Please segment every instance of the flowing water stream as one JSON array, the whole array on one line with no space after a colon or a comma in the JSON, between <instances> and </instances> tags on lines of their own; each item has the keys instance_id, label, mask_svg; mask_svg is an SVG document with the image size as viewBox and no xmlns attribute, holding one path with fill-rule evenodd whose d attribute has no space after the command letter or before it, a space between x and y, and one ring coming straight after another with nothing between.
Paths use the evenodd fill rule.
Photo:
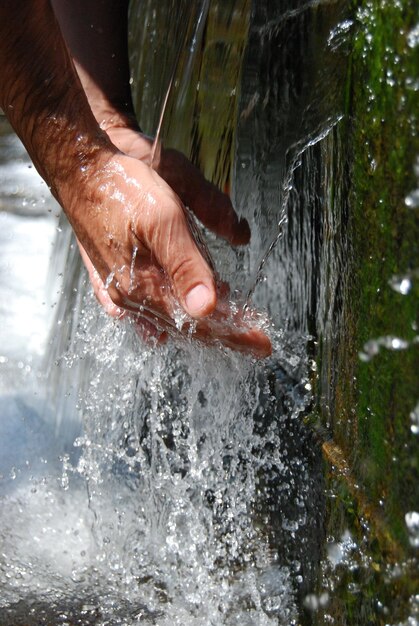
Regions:
<instances>
[{"instance_id":1,"label":"flowing water stream","mask_svg":"<svg viewBox=\"0 0 419 626\"><path fill-rule=\"evenodd\" d=\"M55 302L19 302L32 279L25 274L28 263L40 278L46 272L29 245L10 282L19 284L18 295L12 293L11 305L27 312L8 333L10 348L3 343L2 450L2 599L2 624L138 624L260 624L293 623L297 614L295 595L298 588L309 585L312 557L319 551L322 491L319 457L298 418L308 403L304 342L277 330L275 357L271 364L256 364L251 358L185 343L151 348L141 343L132 327L108 320L93 300L72 241L59 225L58 239L68 244L54 251L54 268L67 267L62 285L49 284L49 291L57 294ZM38 215L33 208L23 217L33 239L51 240L56 221L43 203ZM44 336L34 345L18 350L24 325L43 315ZM39 365L51 305L58 310L54 322L59 329L47 348L48 375L42 374ZM11 222L8 236L20 248L22 238L19 221L23 219L12 210L2 215ZM3 252L5 267L18 253L6 248Z\"/></svg>"},{"instance_id":2,"label":"flowing water stream","mask_svg":"<svg viewBox=\"0 0 419 626\"><path fill-rule=\"evenodd\" d=\"M351 467L345 474L345 446L339 447L335 371L342 321L349 326L345 297L351 285L354 248L350 236L348 187L347 128L348 119L347 82L350 48L355 26L353 8L343 0L280 2L232 0L190 3L148 0L131 6L133 75L139 118L146 132L160 132L163 143L181 150L201 167L207 177L231 193L237 212L248 219L253 236L249 247L234 249L206 232L206 239L221 278L228 281L238 303L251 302L269 313L274 355L264 362L186 340L155 346L143 343L130 321L110 321L95 302L67 224L36 178L20 146L3 123L0 148L2 244L1 308L0 533L0 626L178 624L184 626L335 624L402 624L400 614L414 626L414 612L376 613L376 621L364 607L353 611L345 596L358 593L351 572L362 589L371 589L368 571L376 577L381 561L370 556L370 543L384 528L362 509L358 522L351 525L356 512L345 518L337 475L343 475L345 488L352 489ZM390 568L396 564L386 543L382 557ZM397 556L400 572L409 571L407 559ZM386 569L386 579L399 580L401 575ZM324 469L332 457L332 474Z\"/></svg>"}]
</instances>

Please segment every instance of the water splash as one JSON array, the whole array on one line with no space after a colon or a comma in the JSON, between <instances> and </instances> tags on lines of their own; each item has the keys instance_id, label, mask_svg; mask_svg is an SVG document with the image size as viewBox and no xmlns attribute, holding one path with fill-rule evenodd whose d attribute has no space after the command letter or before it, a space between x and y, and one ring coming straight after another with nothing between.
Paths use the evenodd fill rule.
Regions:
<instances>
[{"instance_id":1,"label":"water splash","mask_svg":"<svg viewBox=\"0 0 419 626\"><path fill-rule=\"evenodd\" d=\"M328 38L327 42L332 50L336 50L343 44L347 42L348 36L350 32L354 25L354 21L351 19L345 19L332 29Z\"/></svg>"},{"instance_id":2,"label":"water splash","mask_svg":"<svg viewBox=\"0 0 419 626\"><path fill-rule=\"evenodd\" d=\"M83 435L76 440L79 457L71 462L67 456L57 474L46 471L43 480L31 481L2 502L9 514L24 503L19 515L22 528L5 523L3 535L2 605L7 615L13 615L13 602L36 591L37 601L49 606L50 615L69 612L64 599L70 595L85 607L86 616L95 615L95 624L129 623L190 624L295 624L296 614L290 563L306 561L303 553L286 564L275 548L280 533L282 550L297 535L306 533L316 517L315 479L302 455L291 453L298 440L290 436L308 399L304 393L296 404L299 385L291 377L302 362L295 352L293 367L285 337L277 336L277 347L283 355L276 379L276 399L269 389L264 366L226 351L204 349L190 344L153 348L140 347L131 323L112 323L98 310L89 292L82 300L70 344L61 364L71 368L72 381L79 388L78 410L83 416ZM22 542L17 553L12 548L28 517L40 551L33 551L29 542ZM5 572L22 572L30 554L31 566L24 571L25 585L18 588ZM282 506L283 518L277 531L266 522ZM280 402L291 402L278 421ZM263 503L268 493L272 499L272 511ZM32 498L25 490L37 489ZM129 598L130 611L122 609ZM294 482L298 466L299 480Z\"/></svg>"},{"instance_id":3,"label":"water splash","mask_svg":"<svg viewBox=\"0 0 419 626\"><path fill-rule=\"evenodd\" d=\"M288 221L288 205L290 198L290 194L293 189L292 181L295 172L301 165L303 155L311 148L326 138L343 117L339 115L334 118L330 118L321 124L321 126L312 132L309 137L306 137L293 145L289 149L289 154L290 164L286 171L285 181L282 186L282 199L277 226L277 230L267 247L266 251L263 255L256 270L252 284L247 293L245 308L248 307L257 287L264 279L263 271L272 253L275 249L284 234L284 228Z\"/></svg>"}]
</instances>

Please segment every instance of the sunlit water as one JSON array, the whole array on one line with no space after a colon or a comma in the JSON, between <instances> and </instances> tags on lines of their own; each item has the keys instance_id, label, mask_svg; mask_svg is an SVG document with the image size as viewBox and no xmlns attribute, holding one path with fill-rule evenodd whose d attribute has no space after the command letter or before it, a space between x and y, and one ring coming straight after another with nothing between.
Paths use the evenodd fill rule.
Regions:
<instances>
[{"instance_id":1,"label":"sunlit water","mask_svg":"<svg viewBox=\"0 0 419 626\"><path fill-rule=\"evenodd\" d=\"M284 305L290 285L281 286L275 254L286 219L295 176L303 158L312 159L310 149L327 136L339 119L338 113L307 116L302 103L303 135L298 121L283 142L272 142L272 161L279 175L265 187L263 199L258 197L266 173L253 169L257 182L253 189L242 180L250 155L239 157L236 190L238 210L247 215L253 229L252 246L246 252L236 252L208 237L221 276L269 310L275 321L272 327L273 357L264 363L217 348L202 347L187 340L158 347L146 346L129 323L110 321L95 303L66 226L61 222L52 262L55 276L48 283L49 299L30 314L44 321L37 346L27 346L24 359L43 354L42 366L26 368L22 381L3 397L4 409L0 523L2 544L0 567L2 624L108 624L251 625L298 624L298 605L312 590L322 541L323 495L320 454L301 419L311 400L310 363L307 352L306 294L301 301L300 321L289 322L294 301ZM25 268L35 268L34 259L27 259L29 244L22 253L9 252L24 265L10 304L20 311L19 295L27 283L38 293ZM44 253L36 272L41 290L52 232L58 226L45 216ZM13 371L22 367L9 359L22 335L18 329L4 358ZM292 289L305 291L304 268L296 273ZM51 306L55 316L48 345L43 351ZM277 138L287 119L278 117ZM14 240L21 246L18 228ZM25 307L35 310L35 301ZM248 191L244 207L242 193ZM35 229L31 241L37 241Z\"/></svg>"},{"instance_id":2,"label":"sunlit water","mask_svg":"<svg viewBox=\"0 0 419 626\"><path fill-rule=\"evenodd\" d=\"M57 208L49 201L36 217L18 215L12 210L2 215L10 245L2 247L2 263L13 272L4 274L2 289L9 302L3 313L1 457L1 624L9 624L269 624L297 623L297 597L310 589L311 562L319 551L322 509L321 482L318 455L299 419L310 398L304 337L273 329L274 357L266 364L217 348L199 347L188 341L152 348L141 342L130 323L112 322L102 313L91 294L67 230L47 212ZM50 279L46 298L46 267L51 256L56 277L66 267L64 282ZM45 348L52 310L55 314L49 345ZM55 253L50 254L54 231L59 230Z\"/></svg>"},{"instance_id":3,"label":"sunlit water","mask_svg":"<svg viewBox=\"0 0 419 626\"><path fill-rule=\"evenodd\" d=\"M150 348L141 342L130 324L110 321L98 308L82 274L73 243L64 248L66 259L53 256L56 274L68 265L59 303L38 298L45 290L46 268L57 223L45 208L36 218L26 214L23 225L13 211L3 214L11 244L2 248L3 267L14 267L12 276L3 275L2 293L8 293L9 308L2 314L7 332L2 343L1 500L1 624L65 623L126 624L278 624L291 624L296 618L295 594L310 571L310 554L317 549L321 486L316 457L298 419L308 400L304 343L277 330L275 334L275 358L263 365L221 349L198 347L189 342ZM58 310L43 366L39 367L52 309ZM59 232L57 240L66 243L67 232ZM24 187L36 190L37 178ZM14 159L22 157L17 145Z\"/></svg>"},{"instance_id":4,"label":"sunlit water","mask_svg":"<svg viewBox=\"0 0 419 626\"><path fill-rule=\"evenodd\" d=\"M255 5L244 58L235 159L232 168L232 192L236 208L251 223L252 243L238 251L206 234L220 276L270 315L274 353L263 363L223 349L203 347L187 339L156 347L142 342L130 321L110 321L94 301L68 228L41 186L16 140L5 134L2 146L5 162L0 164L2 188L1 274L0 569L0 625L8 626L48 624L231 626L291 626L301 622L302 607L313 613L330 604L335 569L370 565L348 530L328 539L323 575L331 585L320 593L315 585L324 542L325 493L321 457L317 442L302 421L310 406L317 365L310 360L314 330L333 323L347 255L342 225L330 208L332 169L330 154L341 149L339 130L342 114L340 71L347 37L353 25L339 2L317 1L268 10L265 2ZM191 34L186 58L165 64L178 108L168 99L168 117L162 117L162 134L165 139L175 111L181 120L187 85L178 76L187 76L195 86L197 49L203 36L199 20L207 17L208 2L197 5L198 22L187 24ZM398 337L386 336L365 346L360 358L370 360L382 349L399 350ZM413 274L392 278L390 287L402 294L410 289ZM415 542L417 535L417 515L412 510L405 519ZM281 94L275 89L275 76L286 76ZM415 409L410 417L413 433L418 421ZM280 45L292 30L290 48ZM156 80L164 96L168 81ZM315 22L317 39L308 37ZM338 188L334 202L343 202ZM158 126L158 110L152 131Z\"/></svg>"},{"instance_id":5,"label":"sunlit water","mask_svg":"<svg viewBox=\"0 0 419 626\"><path fill-rule=\"evenodd\" d=\"M310 554L316 550L321 487L316 458L298 419L308 400L304 376L306 369L301 343L277 331L275 361L258 366L252 359L187 343L151 348L141 343L130 325L110 321L99 309L80 274L79 262L75 256L63 287L68 297L61 300L58 313L61 343L53 340L48 350L58 350L60 371L51 363L54 353L46 357L52 371L46 381L42 371L25 369L24 386L16 384L16 394L2 396L2 467L0 524L2 536L1 581L2 623L189 624L261 624L292 623L296 617L295 593L310 570ZM79 437L71 444L79 427Z\"/></svg>"}]
</instances>

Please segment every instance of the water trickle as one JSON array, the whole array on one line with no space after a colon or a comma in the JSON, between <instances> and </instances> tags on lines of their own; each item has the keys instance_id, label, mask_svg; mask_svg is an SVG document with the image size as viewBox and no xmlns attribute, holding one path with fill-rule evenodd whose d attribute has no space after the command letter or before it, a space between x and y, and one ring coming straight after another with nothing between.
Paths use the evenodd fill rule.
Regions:
<instances>
[{"instance_id":1,"label":"water trickle","mask_svg":"<svg viewBox=\"0 0 419 626\"><path fill-rule=\"evenodd\" d=\"M105 281L104 285L105 289L109 289L115 277L115 271L111 271L113 272L110 272Z\"/></svg>"},{"instance_id":2,"label":"water trickle","mask_svg":"<svg viewBox=\"0 0 419 626\"><path fill-rule=\"evenodd\" d=\"M2 496L6 516L1 518L3 550L0 573L3 592L0 607L14 626L21 615L20 601L34 606L36 615L55 623L110 624L254 625L294 625L298 620L297 597L307 593L313 580L313 561L319 558L323 501L319 454L301 420L312 398L308 370L306 323L295 333L273 326L274 358L263 364L220 347L208 349L184 340L154 347L139 343L132 321L116 322L105 318L90 293L72 247L68 246L62 297L56 309L61 331L54 336L47 355L54 419L46 420L46 447L59 452L57 459L22 477L19 487ZM251 220L255 227L250 262L214 239L209 241L210 252L232 283L232 294L253 292L261 263L276 314L271 264L296 195L296 178L303 162L334 128L337 118L326 115L303 116L310 127L291 136L286 159L275 183L275 202L268 202L267 217L258 228L256 214ZM203 3L191 58L198 49L208 3ZM12 571L24 572L24 584L17 587L7 575ZM274 106L266 93L254 106ZM178 328L189 321L180 310L175 318ZM118 272L112 270L104 285L108 288ZM41 431L42 416L35 415L34 427ZM260 211L261 198L247 206ZM260 315L260 324L266 324L266 315ZM240 190L249 189L250 179ZM298 273L294 280L305 282ZM243 296L236 298L240 309ZM59 234L66 240L68 230ZM18 516L19 524L9 523Z\"/></svg>"},{"instance_id":3,"label":"water trickle","mask_svg":"<svg viewBox=\"0 0 419 626\"><path fill-rule=\"evenodd\" d=\"M182 37L177 42L178 48L169 81L166 90L155 135L151 152L150 164L152 168L159 153L162 127L169 99L172 94L173 87L175 82L176 75L179 71L180 57L185 50L189 50L187 57L187 63L182 69L181 79L177 82L178 98L179 105L182 105L190 82L192 69L198 48L200 44L205 26L209 8L210 0L201 0L201 2L197 3L193 11L188 11L188 17L185 21L185 29Z\"/></svg>"},{"instance_id":4,"label":"water trickle","mask_svg":"<svg viewBox=\"0 0 419 626\"><path fill-rule=\"evenodd\" d=\"M134 272L135 270L136 259L138 251L138 247L134 246L130 267L130 278L128 292L129 296L136 287L134 278L135 276Z\"/></svg>"}]
</instances>

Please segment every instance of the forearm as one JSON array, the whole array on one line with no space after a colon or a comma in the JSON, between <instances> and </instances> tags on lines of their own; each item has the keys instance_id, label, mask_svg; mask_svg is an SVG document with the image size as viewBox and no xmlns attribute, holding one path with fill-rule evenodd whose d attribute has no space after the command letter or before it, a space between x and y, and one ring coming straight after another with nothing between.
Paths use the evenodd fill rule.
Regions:
<instances>
[{"instance_id":1,"label":"forearm","mask_svg":"<svg viewBox=\"0 0 419 626\"><path fill-rule=\"evenodd\" d=\"M51 0L65 40L73 58L79 76L95 117L105 131L109 125L119 125L137 128L131 94L128 52L128 0Z\"/></svg>"},{"instance_id":2,"label":"forearm","mask_svg":"<svg viewBox=\"0 0 419 626\"><path fill-rule=\"evenodd\" d=\"M0 105L27 149L36 167L60 202L65 206L65 189L71 179L74 185L74 176L81 175L83 166L95 159L98 152L114 150L104 133L101 132L91 111L51 7L49 0L0 0Z\"/></svg>"}]
</instances>

